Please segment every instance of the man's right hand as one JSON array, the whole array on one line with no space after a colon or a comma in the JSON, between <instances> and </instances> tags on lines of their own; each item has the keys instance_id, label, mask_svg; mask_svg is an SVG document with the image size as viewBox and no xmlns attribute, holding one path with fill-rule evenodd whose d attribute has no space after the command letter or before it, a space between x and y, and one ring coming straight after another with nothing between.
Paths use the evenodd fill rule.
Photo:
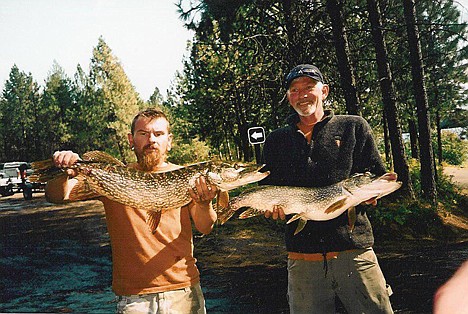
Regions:
<instances>
[{"instance_id":1,"label":"man's right hand","mask_svg":"<svg viewBox=\"0 0 468 314\"><path fill-rule=\"evenodd\" d=\"M79 160L81 160L78 154L73 152L74 151L56 151L53 155L53 159L55 166L56 166L60 168L65 168L69 167L73 165ZM74 177L78 175L78 174L77 170L73 169L67 169L66 172L67 173L69 177Z\"/></svg>"}]
</instances>

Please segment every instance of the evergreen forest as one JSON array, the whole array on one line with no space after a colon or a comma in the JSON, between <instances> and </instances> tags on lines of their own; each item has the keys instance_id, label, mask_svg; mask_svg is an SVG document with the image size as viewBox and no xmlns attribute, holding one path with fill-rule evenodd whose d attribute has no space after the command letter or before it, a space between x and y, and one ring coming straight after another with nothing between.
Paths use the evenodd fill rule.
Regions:
<instances>
[{"instance_id":1,"label":"evergreen forest","mask_svg":"<svg viewBox=\"0 0 468 314\"><path fill-rule=\"evenodd\" d=\"M291 109L285 99L284 77L296 64L313 63L321 69L331 90L325 106L338 114L362 115L371 125L388 168L397 172L404 185L402 193L412 197L419 192L429 204L437 201L437 167L445 160L461 164L466 160L467 140L443 135L443 128L467 127L468 41L467 23L462 21L460 7L452 0L234 0L179 0L175 4L181 19L195 34L188 46L188 55L183 61L183 71L176 73L170 89L163 95L157 87L149 100L141 99L116 56L103 37L97 38L97 45L93 47L88 72L78 63L74 77L67 77L60 65L53 63L46 81L39 85L28 71L12 65L8 78L4 83L0 97L0 162L17 160L32 161L49 158L55 150L71 149L81 154L91 150L103 150L128 163L134 158L128 146L127 136L132 118L139 110L149 107L161 107L170 117L176 144L170 160L182 164L214 158L225 160L261 161L261 145L250 145L246 131L253 126L263 126L267 133L283 125ZM414 162L419 170L417 182L410 173Z\"/></svg>"}]
</instances>

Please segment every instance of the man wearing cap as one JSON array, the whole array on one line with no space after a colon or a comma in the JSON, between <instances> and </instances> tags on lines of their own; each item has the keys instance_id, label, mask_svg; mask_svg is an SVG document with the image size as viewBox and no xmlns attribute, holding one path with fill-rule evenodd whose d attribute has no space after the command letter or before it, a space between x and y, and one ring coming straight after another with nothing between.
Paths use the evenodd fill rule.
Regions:
<instances>
[{"instance_id":1,"label":"man wearing cap","mask_svg":"<svg viewBox=\"0 0 468 314\"><path fill-rule=\"evenodd\" d=\"M315 187L331 185L341 181L356 173L370 172L380 176L386 172L373 138L371 128L362 117L349 115L334 115L331 110L324 110L323 103L329 93L329 86L325 83L323 75L315 65L302 64L293 68L285 79L286 96L295 113L288 117L287 126L274 131L267 137L264 147L264 156L265 168L271 172L261 184ZM347 212L334 219L326 221L308 221L300 233L294 234L300 219L286 225L285 240L288 253L288 298L291 313L335 313L335 294L339 298L349 313L393 313L389 298L391 291L385 280L372 247L374 242L372 228L366 213L366 206L361 205L356 208L356 221L353 229L349 225ZM272 219L286 219L282 208L276 208L272 215ZM376 204L376 200L370 200L365 204ZM271 215L266 211L266 218Z\"/></svg>"}]
</instances>

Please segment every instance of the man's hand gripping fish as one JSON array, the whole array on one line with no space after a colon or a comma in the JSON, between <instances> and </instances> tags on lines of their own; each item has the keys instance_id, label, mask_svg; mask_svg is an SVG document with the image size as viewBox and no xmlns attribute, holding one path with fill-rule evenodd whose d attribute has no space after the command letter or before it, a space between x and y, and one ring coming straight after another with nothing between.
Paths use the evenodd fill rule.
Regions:
<instances>
[{"instance_id":1,"label":"man's hand gripping fish","mask_svg":"<svg viewBox=\"0 0 468 314\"><path fill-rule=\"evenodd\" d=\"M120 161L104 152L94 151L83 154L83 158L70 168L76 169L78 173L77 179L80 186L72 191L70 198L78 198L83 195L101 195L128 206L148 211L147 222L155 229L159 221L161 212L181 207L188 204L191 200L188 188L194 188L194 180L202 175L206 178L207 182L217 186L220 190L217 197L218 206L225 207L228 203L228 191L247 184L256 182L268 176L268 172L263 173L257 172L262 166L247 166L243 167L219 162L203 162L194 164L171 171L150 173L137 170L126 166ZM52 159L32 163L33 173L30 177L30 181L46 182L59 175L64 174L64 170L55 166Z\"/></svg>"},{"instance_id":2,"label":"man's hand gripping fish","mask_svg":"<svg viewBox=\"0 0 468 314\"><path fill-rule=\"evenodd\" d=\"M238 216L242 219L262 215L266 211L272 212L275 207L280 206L286 215L295 214L287 223L300 219L295 234L299 233L304 227L308 220L324 221L333 219L339 216L348 209L349 227L353 230L356 218L355 206L371 199L378 199L395 191L401 187L402 183L397 180L397 173L387 173L379 177L369 173L363 174L356 174L349 178L333 185L322 187L311 187L273 186L261 186L245 191L230 201L228 208L218 209L218 219L223 225L239 208L250 207Z\"/></svg>"}]
</instances>

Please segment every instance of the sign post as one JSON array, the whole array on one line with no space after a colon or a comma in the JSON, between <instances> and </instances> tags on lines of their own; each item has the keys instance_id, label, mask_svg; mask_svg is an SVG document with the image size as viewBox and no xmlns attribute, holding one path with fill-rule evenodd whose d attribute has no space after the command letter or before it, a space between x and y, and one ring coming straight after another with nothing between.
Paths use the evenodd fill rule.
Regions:
<instances>
[{"instance_id":1,"label":"sign post","mask_svg":"<svg viewBox=\"0 0 468 314\"><path fill-rule=\"evenodd\" d=\"M254 145L256 161L259 165L261 161L261 149L259 144L260 144L264 143L266 138L264 128L262 127L252 127L247 130L249 142L250 144Z\"/></svg>"}]
</instances>

